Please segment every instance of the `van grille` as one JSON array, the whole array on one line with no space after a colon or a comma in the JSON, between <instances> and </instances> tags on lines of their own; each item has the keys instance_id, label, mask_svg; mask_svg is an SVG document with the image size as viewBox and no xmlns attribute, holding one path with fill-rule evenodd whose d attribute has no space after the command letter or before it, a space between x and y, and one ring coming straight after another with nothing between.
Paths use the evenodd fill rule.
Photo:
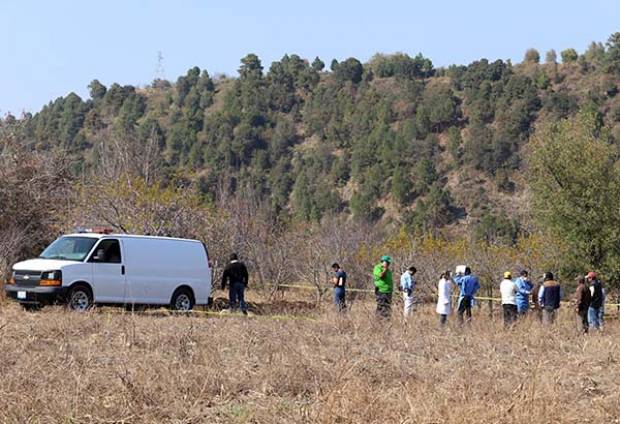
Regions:
<instances>
[{"instance_id":1,"label":"van grille","mask_svg":"<svg viewBox=\"0 0 620 424\"><path fill-rule=\"evenodd\" d=\"M36 286L39 284L41 277L41 271L25 271L21 270L19 271L15 271L14 278L16 286L31 287Z\"/></svg>"}]
</instances>

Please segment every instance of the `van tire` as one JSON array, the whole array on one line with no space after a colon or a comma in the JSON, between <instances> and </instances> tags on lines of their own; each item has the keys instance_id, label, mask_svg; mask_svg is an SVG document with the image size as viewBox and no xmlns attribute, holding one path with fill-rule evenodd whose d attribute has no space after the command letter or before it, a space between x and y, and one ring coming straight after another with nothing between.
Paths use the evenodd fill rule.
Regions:
<instances>
[{"instance_id":1,"label":"van tire","mask_svg":"<svg viewBox=\"0 0 620 424\"><path fill-rule=\"evenodd\" d=\"M67 309L78 312L85 312L93 306L93 298L91 290L86 286L81 284L77 284L71 288L67 297Z\"/></svg>"},{"instance_id":2,"label":"van tire","mask_svg":"<svg viewBox=\"0 0 620 424\"><path fill-rule=\"evenodd\" d=\"M193 294L190 289L184 288L178 288L174 293L171 300L170 308L173 310L183 312L187 312L192 310L195 303Z\"/></svg>"}]
</instances>

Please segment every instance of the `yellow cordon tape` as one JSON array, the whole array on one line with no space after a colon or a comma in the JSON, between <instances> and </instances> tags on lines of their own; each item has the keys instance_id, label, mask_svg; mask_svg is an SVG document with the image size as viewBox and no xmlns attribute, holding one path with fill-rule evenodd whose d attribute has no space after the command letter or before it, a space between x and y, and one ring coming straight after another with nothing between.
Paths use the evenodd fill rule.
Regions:
<instances>
[{"instance_id":1,"label":"yellow cordon tape","mask_svg":"<svg viewBox=\"0 0 620 424\"><path fill-rule=\"evenodd\" d=\"M475 300L483 300L490 301L501 302L501 298L480 297L475 296ZM616 303L605 303L605 307L616 307L620 306L620 304ZM568 301L561 301L562 304L571 304L574 302ZM454 298L458 298L458 296L453 296Z\"/></svg>"},{"instance_id":2,"label":"yellow cordon tape","mask_svg":"<svg viewBox=\"0 0 620 424\"><path fill-rule=\"evenodd\" d=\"M284 315L259 315L252 313L249 315L244 315L241 313L237 313L194 310L187 312L182 312L160 309L140 311L127 311L116 309L102 310L100 309L96 312L110 315L114 314L121 315L150 315L173 316L187 316L198 315L211 316L220 318L267 319L272 320L305 321L318 322L317 319L306 316ZM307 290L318 290L316 286L285 284L281 284L277 287ZM481 297L474 297L478 301L488 301L501 302L501 298ZM353 288L348 288L345 290L355 292L374 293L374 290ZM620 304L616 303L606 303L604 307L618 307ZM562 304L571 304L571 301L563 301ZM453 298L458 298L458 296L453 296Z\"/></svg>"},{"instance_id":3,"label":"yellow cordon tape","mask_svg":"<svg viewBox=\"0 0 620 424\"><path fill-rule=\"evenodd\" d=\"M319 289L315 286L301 285L281 284L277 286L279 287L290 288L294 288L308 290L315 290ZM501 298L481 297L476 296L474 300L481 301L481 300L490 301L501 302ZM374 290L353 288L346 288L346 291L357 292L374 293ZM620 303L605 303L605 307L620 307ZM563 304L570 304L573 302L567 301L562 301ZM458 296L453 296L454 298L458 298Z\"/></svg>"},{"instance_id":4,"label":"yellow cordon tape","mask_svg":"<svg viewBox=\"0 0 620 424\"><path fill-rule=\"evenodd\" d=\"M280 284L279 283L278 288L282 287L283 288L294 288L308 290L316 290L320 289L315 286L302 285L284 284ZM374 292L374 290L366 289L350 288L346 288L346 291L355 292L375 293ZM328 288L330 287L326 288L320 287L321 290L326 289L324 290L330 289Z\"/></svg>"}]
</instances>

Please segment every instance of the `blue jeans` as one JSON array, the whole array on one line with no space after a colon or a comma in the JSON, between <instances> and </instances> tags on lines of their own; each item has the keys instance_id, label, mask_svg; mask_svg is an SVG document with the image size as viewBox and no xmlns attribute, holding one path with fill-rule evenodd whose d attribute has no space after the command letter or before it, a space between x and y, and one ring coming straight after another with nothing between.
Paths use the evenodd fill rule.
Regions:
<instances>
[{"instance_id":1,"label":"blue jeans","mask_svg":"<svg viewBox=\"0 0 620 424\"><path fill-rule=\"evenodd\" d=\"M231 312L237 309L239 304L241 310L244 314L247 313L247 305L244 298L245 285L239 282L235 282L230 284L229 291L229 307Z\"/></svg>"},{"instance_id":2,"label":"blue jeans","mask_svg":"<svg viewBox=\"0 0 620 424\"><path fill-rule=\"evenodd\" d=\"M333 301L336 306L336 308L338 312L342 312L346 309L345 298L345 288L341 286L335 286L333 292Z\"/></svg>"},{"instance_id":3,"label":"blue jeans","mask_svg":"<svg viewBox=\"0 0 620 424\"><path fill-rule=\"evenodd\" d=\"M589 307L588 312L588 320L590 328L599 329L602 325L602 320L603 316L602 312L602 308L599 308Z\"/></svg>"}]
</instances>

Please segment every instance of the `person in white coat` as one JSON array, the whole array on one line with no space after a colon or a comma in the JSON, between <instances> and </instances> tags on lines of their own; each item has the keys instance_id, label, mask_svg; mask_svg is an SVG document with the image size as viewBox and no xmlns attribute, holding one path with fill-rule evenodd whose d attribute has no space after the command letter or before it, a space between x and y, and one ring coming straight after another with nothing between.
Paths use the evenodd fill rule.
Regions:
<instances>
[{"instance_id":1,"label":"person in white coat","mask_svg":"<svg viewBox=\"0 0 620 424\"><path fill-rule=\"evenodd\" d=\"M444 326L447 321L447 317L451 314L451 301L453 282L449 271L445 271L441 276L438 285L438 300L437 304L436 311L440 316L440 324Z\"/></svg>"}]
</instances>

